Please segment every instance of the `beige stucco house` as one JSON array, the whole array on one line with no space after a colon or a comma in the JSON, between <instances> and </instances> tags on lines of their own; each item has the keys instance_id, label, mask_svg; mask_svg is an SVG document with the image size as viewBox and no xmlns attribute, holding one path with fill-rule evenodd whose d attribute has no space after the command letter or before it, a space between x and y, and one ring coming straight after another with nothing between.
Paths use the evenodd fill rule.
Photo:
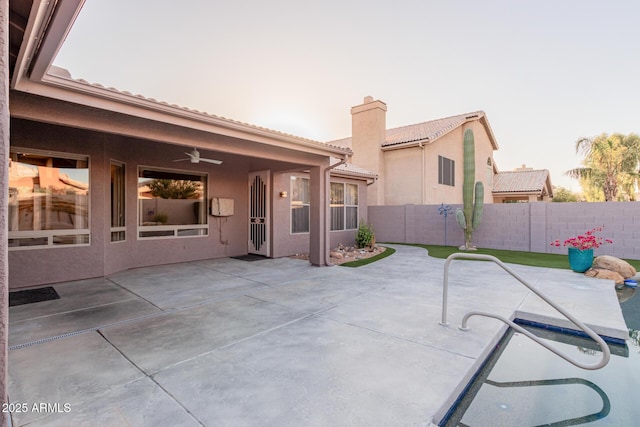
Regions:
<instances>
[{"instance_id":1,"label":"beige stucco house","mask_svg":"<svg viewBox=\"0 0 640 427\"><path fill-rule=\"evenodd\" d=\"M481 111L464 114L391 129L386 128L386 103L367 96L362 104L351 108L352 122L352 137L330 142L353 150L352 163L378 174L378 178L368 191L368 205L384 205L462 203L463 161L463 135L468 128L473 130L475 141L476 181L482 181L486 189L491 189L494 172L493 152L499 148L485 113ZM493 199L490 191L485 191L484 203L491 203Z\"/></svg>"}]
</instances>

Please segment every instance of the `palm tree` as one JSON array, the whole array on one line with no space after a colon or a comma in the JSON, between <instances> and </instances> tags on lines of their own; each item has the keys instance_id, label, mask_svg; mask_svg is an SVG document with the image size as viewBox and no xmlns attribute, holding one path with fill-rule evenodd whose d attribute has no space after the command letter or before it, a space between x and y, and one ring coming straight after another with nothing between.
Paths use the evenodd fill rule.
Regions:
<instances>
[{"instance_id":1,"label":"palm tree","mask_svg":"<svg viewBox=\"0 0 640 427\"><path fill-rule=\"evenodd\" d=\"M617 133L610 135L604 133L594 138L580 138L576 143L576 153L584 154L583 167L573 169L566 172L569 177L586 180L593 186L602 190L606 201L613 201L618 200L618 195L620 191L633 194L638 181L640 160L640 137L636 134L625 135Z\"/></svg>"},{"instance_id":2,"label":"palm tree","mask_svg":"<svg viewBox=\"0 0 640 427\"><path fill-rule=\"evenodd\" d=\"M165 179L154 179L148 184L151 194L155 197L159 197L165 199L191 199L198 198L201 189L201 185L198 181Z\"/></svg>"}]
</instances>

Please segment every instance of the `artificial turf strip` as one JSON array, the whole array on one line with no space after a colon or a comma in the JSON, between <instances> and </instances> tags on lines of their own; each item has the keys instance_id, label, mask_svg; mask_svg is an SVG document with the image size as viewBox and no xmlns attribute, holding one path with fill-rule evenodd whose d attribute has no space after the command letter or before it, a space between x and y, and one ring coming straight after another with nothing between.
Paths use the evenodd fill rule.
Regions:
<instances>
[{"instance_id":1,"label":"artificial turf strip","mask_svg":"<svg viewBox=\"0 0 640 427\"><path fill-rule=\"evenodd\" d=\"M567 255L551 254L532 252L513 251L492 249L477 248L478 250L469 253L485 254L494 256L503 262L508 263L532 266L565 269L569 269L568 259ZM462 252L458 247L417 244L409 244L407 245L421 247L428 251L429 256L445 259L453 253ZM640 271L640 260L627 260L633 267Z\"/></svg>"},{"instance_id":2,"label":"artificial turf strip","mask_svg":"<svg viewBox=\"0 0 640 427\"><path fill-rule=\"evenodd\" d=\"M340 264L340 266L349 267L359 267L379 260L387 257L391 255L396 252L393 248L386 247L385 251L373 257L358 260Z\"/></svg>"}]
</instances>

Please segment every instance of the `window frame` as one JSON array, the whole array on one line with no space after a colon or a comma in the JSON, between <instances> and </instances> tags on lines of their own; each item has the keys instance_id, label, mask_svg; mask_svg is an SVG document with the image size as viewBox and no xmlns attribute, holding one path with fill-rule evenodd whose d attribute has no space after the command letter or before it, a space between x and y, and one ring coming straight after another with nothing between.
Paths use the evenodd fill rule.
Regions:
<instances>
[{"instance_id":1,"label":"window frame","mask_svg":"<svg viewBox=\"0 0 640 427\"><path fill-rule=\"evenodd\" d=\"M310 184L310 178L302 176L295 175L291 175L289 179L290 183L290 201L289 205L290 219L290 225L289 230L291 235L309 234L310 230ZM306 220L307 230L305 231L294 231L294 209L304 208L307 207L307 222ZM307 192L309 196L308 202L294 200L294 195L295 193L293 188L295 180L301 180L306 181L307 188Z\"/></svg>"},{"instance_id":2,"label":"window frame","mask_svg":"<svg viewBox=\"0 0 640 427\"><path fill-rule=\"evenodd\" d=\"M438 154L438 184L450 186L455 187L455 160L448 158ZM446 167L448 167L449 175L445 177Z\"/></svg>"},{"instance_id":3,"label":"window frame","mask_svg":"<svg viewBox=\"0 0 640 427\"><path fill-rule=\"evenodd\" d=\"M209 234L209 217L207 208L209 187L208 180L208 174L204 172L188 171L177 169L143 165L138 165L137 172L137 206L136 231L137 240L149 240L179 238L207 237ZM141 225L142 205L142 201L139 190L141 174L143 170L155 172L198 177L202 178L204 189L201 199L199 198L203 204L202 212L204 223L200 224L183 224L161 225ZM197 200L195 199L184 199L187 200Z\"/></svg>"},{"instance_id":4,"label":"window frame","mask_svg":"<svg viewBox=\"0 0 640 427\"><path fill-rule=\"evenodd\" d=\"M113 243L123 242L127 240L126 225L126 212L127 188L126 181L127 177L126 172L127 172L126 163L114 159L110 159L110 180L111 184L110 205L110 242ZM122 217L119 225L114 225L114 182L112 174L111 176L111 171L114 166L122 168L122 187L120 191L122 197L121 204L121 209L118 209ZM123 236L119 239L114 237L114 236Z\"/></svg>"},{"instance_id":5,"label":"window frame","mask_svg":"<svg viewBox=\"0 0 640 427\"><path fill-rule=\"evenodd\" d=\"M83 154L37 149L15 146L9 146L9 160L14 161L13 157L21 153L53 158L68 160L85 161L87 166L86 214L86 226L81 228L61 229L19 230L11 230L11 220L12 214L8 212L7 224L9 228L8 231L8 249L12 251L80 247L91 246L91 158L88 154ZM12 240L29 240L32 239L46 239L46 244L22 245L12 246ZM84 239L84 241L76 243L62 243L56 242L56 238L71 238L77 240ZM11 194L9 194L9 209L11 206ZM9 182L9 193L11 193L10 180ZM19 201L17 207L19 214Z\"/></svg>"},{"instance_id":6,"label":"window frame","mask_svg":"<svg viewBox=\"0 0 640 427\"><path fill-rule=\"evenodd\" d=\"M359 225L359 192L360 188L358 184L344 181L330 181L330 187L334 185L342 185L342 198L341 203L332 203L335 201L331 199L331 193L330 196L330 232L350 231L357 230ZM347 216L348 208L356 208L356 219L354 228L347 228L348 222L349 222ZM347 204L347 186L354 186L356 190L356 199L355 204ZM333 216L336 211L334 208L341 208L342 215L341 224L341 228L334 228L334 220Z\"/></svg>"}]
</instances>

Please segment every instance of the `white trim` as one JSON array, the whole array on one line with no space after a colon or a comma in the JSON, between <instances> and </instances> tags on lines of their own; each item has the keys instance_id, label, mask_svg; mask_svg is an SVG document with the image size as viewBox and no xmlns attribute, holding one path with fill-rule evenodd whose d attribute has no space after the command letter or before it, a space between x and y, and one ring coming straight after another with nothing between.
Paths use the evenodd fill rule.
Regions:
<instances>
[{"instance_id":1,"label":"white trim","mask_svg":"<svg viewBox=\"0 0 640 427\"><path fill-rule=\"evenodd\" d=\"M92 160L90 155L47 150L35 149L19 146L10 146L9 155L21 153L65 159L86 161L87 165L87 227L79 229L62 229L40 230L8 230L8 240L24 238L47 238L47 245L22 246L8 246L10 250L24 250L33 249L89 246L91 243L92 201L91 203L92 193L91 179L92 167ZM80 235L87 234L89 238L89 242L80 244L55 244L52 238L56 236L75 235Z\"/></svg>"},{"instance_id":2,"label":"white trim","mask_svg":"<svg viewBox=\"0 0 640 427\"><path fill-rule=\"evenodd\" d=\"M198 176L202 178L205 185L205 193L202 197L202 201L206 206L208 202L209 180L209 175L208 173L179 169L166 168L142 165L138 165L136 172L136 234L137 240L146 240L176 238L197 237L204 237L208 236L209 220L208 209L205 209L205 224L194 224L164 225L160 226L156 225L148 226L140 225L141 205L141 200L139 196L139 187L140 171L145 170L174 173L178 173L186 175ZM172 235L157 236L141 237L141 233L146 231L173 231ZM206 232L201 234L180 236L179 234L180 230L188 230L190 229L199 230L206 229Z\"/></svg>"},{"instance_id":3,"label":"white trim","mask_svg":"<svg viewBox=\"0 0 640 427\"><path fill-rule=\"evenodd\" d=\"M293 174L289 176L289 231L289 236L295 236L309 234L310 230L307 231L293 232L293 214L292 216L293 208L293 182L292 178L300 179L304 179L308 181L310 186L310 176L304 176ZM297 206L303 207L308 205L309 209L309 214L308 223L310 228L310 200L309 203L303 203Z\"/></svg>"},{"instance_id":4,"label":"white trim","mask_svg":"<svg viewBox=\"0 0 640 427\"><path fill-rule=\"evenodd\" d=\"M359 206L360 198L360 186L356 183L344 181L330 181L329 187L331 187L331 184L341 184L343 187L343 204L338 204L332 205L329 199L329 207L343 207L343 228L335 230L331 229L332 221L332 211L330 208L329 219L330 224L329 229L330 233L337 232L354 231L358 230L360 219L359 221L360 205ZM346 204L346 185L355 185L357 190L358 204L355 205L351 204ZM346 228L347 218L347 207L356 207L358 214L356 218L356 228Z\"/></svg>"},{"instance_id":5,"label":"white trim","mask_svg":"<svg viewBox=\"0 0 640 427\"><path fill-rule=\"evenodd\" d=\"M152 226L138 226L138 240L151 240L156 239L179 238L200 237L204 237L208 236L208 224L200 224L196 225L174 225ZM139 235L143 232L152 232L155 231L171 231L173 235L151 236L143 237ZM206 230L206 234L199 231L197 235L179 235L181 230Z\"/></svg>"},{"instance_id":6,"label":"white trim","mask_svg":"<svg viewBox=\"0 0 640 427\"><path fill-rule=\"evenodd\" d=\"M91 242L91 234L89 229L74 229L70 230L39 230L17 231L12 231L8 241L15 239L42 238L47 238L47 245L19 246L8 246L9 251L54 248L83 247L90 246ZM58 244L53 241L54 237L61 236L73 236L75 235L87 235L88 239L88 243L70 244Z\"/></svg>"}]
</instances>

